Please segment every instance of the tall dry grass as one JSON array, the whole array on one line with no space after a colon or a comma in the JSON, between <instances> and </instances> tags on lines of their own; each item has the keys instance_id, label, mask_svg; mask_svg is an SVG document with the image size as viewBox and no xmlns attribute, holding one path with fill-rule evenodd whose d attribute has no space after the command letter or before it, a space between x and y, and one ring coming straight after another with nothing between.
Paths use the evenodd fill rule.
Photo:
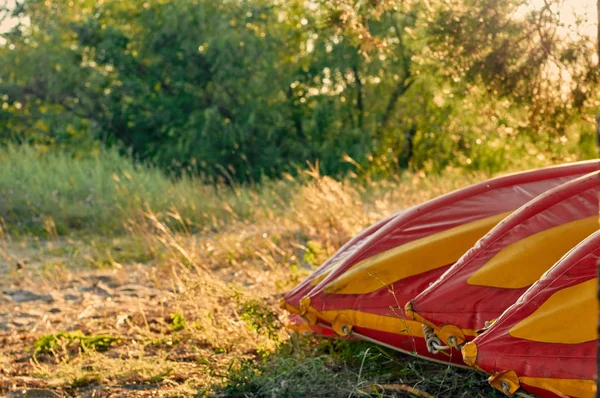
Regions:
<instances>
[{"instance_id":1,"label":"tall dry grass","mask_svg":"<svg viewBox=\"0 0 600 398\"><path fill-rule=\"evenodd\" d=\"M252 197L253 217L242 217L229 208L233 215L229 223L207 233L197 233L189 229L182 214L174 208L160 216L149 208L128 220L126 227L132 237L143 240L143 246L153 254L157 267L157 279L171 283L175 296L177 311L186 321L186 332L189 340L222 353L211 363L202 386L210 390L220 385L229 385L230 380L227 375L234 371L255 373L249 362L258 367L266 361L285 361L276 366L288 367L286 372L303 373L289 364L323 370L321 361L329 359L299 345L283 326L286 319L277 306L280 296L335 252L342 244L368 225L393 212L469 184L484 176L449 175L434 182L422 175L414 174L403 176L395 180L365 186L348 181L342 182L323 176L312 170L305 181L289 181L297 191L287 200L275 200L276 206L266 206L260 197ZM282 393L281 386L268 382L269 378L259 378L264 395ZM340 382L341 390L330 391L333 395L348 394L348 386L355 385L346 378ZM272 357L272 353L281 353L281 349L289 353ZM351 378L350 373L339 373ZM290 358L289 352L297 353Z\"/></svg>"}]
</instances>

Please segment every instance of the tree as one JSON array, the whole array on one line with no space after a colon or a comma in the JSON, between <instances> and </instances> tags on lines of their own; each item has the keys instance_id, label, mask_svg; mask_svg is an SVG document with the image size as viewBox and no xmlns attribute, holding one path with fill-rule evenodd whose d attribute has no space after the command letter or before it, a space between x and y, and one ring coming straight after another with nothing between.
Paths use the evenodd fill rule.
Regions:
<instances>
[{"instance_id":1,"label":"tree","mask_svg":"<svg viewBox=\"0 0 600 398\"><path fill-rule=\"evenodd\" d=\"M337 175L358 167L361 173L379 177L409 167L437 172L452 165L496 171L511 163L511 156L550 153L566 156L568 140L589 103L597 69L591 62L589 41L569 41L555 34L560 24L549 6L533 12L525 20L512 17L520 1L466 0L395 1L331 0L322 2L253 0L227 2L144 0L117 2L23 0L10 14L27 21L1 37L7 42L0 46L0 142L18 141L85 152L100 145L119 146L142 161L153 163L173 173L198 173L210 180L251 181L288 172L318 159L323 173ZM547 78L555 69L570 75L570 80Z\"/></svg>"}]
</instances>

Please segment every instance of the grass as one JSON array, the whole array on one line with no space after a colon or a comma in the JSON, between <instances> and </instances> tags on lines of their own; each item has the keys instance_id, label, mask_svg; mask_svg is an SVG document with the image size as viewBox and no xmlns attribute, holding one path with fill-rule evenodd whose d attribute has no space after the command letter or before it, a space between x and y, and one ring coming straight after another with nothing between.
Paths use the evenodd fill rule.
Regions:
<instances>
[{"instance_id":1,"label":"grass","mask_svg":"<svg viewBox=\"0 0 600 398\"><path fill-rule=\"evenodd\" d=\"M299 206L314 209L324 201L328 206L317 210L327 212L328 222L356 224L355 217L346 218L354 208L353 202L367 204L368 208L360 209L380 214L387 207L402 208L408 203L428 199L437 194L482 178L484 174L466 175L458 170L450 170L442 175L431 176L409 173L378 182L350 177L340 182L327 178L320 178L314 170L295 178L289 175L278 181L264 181L258 185L246 186L229 185L209 186L195 178L185 177L174 180L155 168L138 164L114 150L107 150L84 157L75 157L65 153L27 146L9 146L0 148L0 216L5 226L15 237L30 233L48 238L57 235L82 234L107 236L123 234L126 228L126 222L151 210L160 220L180 229L198 232L215 232L237 222L249 224L273 217L286 217ZM173 219L171 214L176 214L181 218ZM326 197L314 197L323 193Z\"/></svg>"},{"instance_id":2,"label":"grass","mask_svg":"<svg viewBox=\"0 0 600 398\"><path fill-rule=\"evenodd\" d=\"M23 304L18 307L0 303L0 313L27 311L40 317L35 326L6 334L0 349L0 393L26 388L40 388L77 396L104 389L128 395L135 389L140 397L158 390L164 396L237 396L241 397L302 396L394 396L497 397L482 375L416 360L370 344L355 341L298 336L285 329L286 316L277 306L280 297L364 227L394 212L488 177L482 174L468 175L452 169L440 177L409 173L384 181L334 180L311 170L305 176L248 187L207 187L192 179L173 181L153 169L137 165L113 152L78 160L61 154L41 153L29 147L11 147L0 150L0 208L4 222L0 231L0 259L11 267L3 279L3 288L17 287L62 296L68 291L76 295L78 300L44 304ZM144 288L131 297L122 292L140 284ZM98 289L109 297L93 296ZM50 310L58 305L60 311L52 316Z\"/></svg>"},{"instance_id":3,"label":"grass","mask_svg":"<svg viewBox=\"0 0 600 398\"><path fill-rule=\"evenodd\" d=\"M288 184L283 181L264 184L261 188L245 190L234 187L219 189L203 184L200 180L185 177L175 182L157 169L136 164L128 157L119 155L116 150L107 150L101 153L82 158L76 158L63 153L25 146L8 146L0 150L0 215L10 227L12 234L21 234L26 231L47 235L58 234L63 235L73 231L86 231L104 235L123 232L124 220L134 214L150 209L159 214L165 214L176 208L186 227L197 229L217 228L239 218L249 219L255 212L252 205L258 198L265 207L276 208L278 204L275 200L285 200Z\"/></svg>"},{"instance_id":4,"label":"grass","mask_svg":"<svg viewBox=\"0 0 600 398\"><path fill-rule=\"evenodd\" d=\"M97 351L105 351L119 342L119 337L97 335L87 336L80 331L73 331L47 335L42 336L35 341L33 346L35 354L53 352L60 348L65 349L70 346L75 345L76 348L81 349L93 349Z\"/></svg>"},{"instance_id":5,"label":"grass","mask_svg":"<svg viewBox=\"0 0 600 398\"><path fill-rule=\"evenodd\" d=\"M292 396L296 397L313 396L343 397L354 396L400 396L492 397L501 396L490 389L484 377L471 371L436 365L408 358L391 350L361 342L346 340L317 340L305 337L295 339L258 366L254 362L244 363L228 375L227 383L217 392L225 396L253 397L274 396Z\"/></svg>"}]
</instances>

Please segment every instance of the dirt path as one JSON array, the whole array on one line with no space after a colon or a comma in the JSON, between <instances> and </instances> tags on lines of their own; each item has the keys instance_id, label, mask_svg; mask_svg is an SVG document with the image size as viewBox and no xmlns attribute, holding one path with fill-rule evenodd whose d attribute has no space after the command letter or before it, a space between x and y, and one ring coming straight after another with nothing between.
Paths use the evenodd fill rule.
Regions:
<instances>
[{"instance_id":1,"label":"dirt path","mask_svg":"<svg viewBox=\"0 0 600 398\"><path fill-rule=\"evenodd\" d=\"M157 382L165 379L151 375L146 379L138 377L119 377L126 373L125 369L110 383L101 387L104 381L98 373L77 375L78 369L86 366L85 361L73 363L72 369L64 365L55 378L50 375L55 365L65 364L86 347L67 338L50 339L40 352L35 352L43 337L62 333L68 336L80 333L85 336L109 336L115 340L110 354L116 358L122 357L128 344L137 340L146 341L156 335L165 336L172 332L170 315L177 312L174 290L178 288L169 284L167 279L153 267L140 264L120 265L111 269L95 269L69 270L60 266L50 267L46 264L68 264L70 258L51 256L44 258L44 251L13 245L6 251L0 266L0 395L25 397L88 396L157 396L161 389L169 390L168 386L152 383L153 376ZM159 349L154 350L142 347L141 352L149 358L159 354ZM172 354L171 359L176 360L177 354Z\"/></svg>"},{"instance_id":2,"label":"dirt path","mask_svg":"<svg viewBox=\"0 0 600 398\"><path fill-rule=\"evenodd\" d=\"M184 266L177 251L147 256L151 248L127 238L123 240L5 242L0 248L0 396L43 397L197 396L225 377L229 369L247 358L254 358L273 343L272 336L264 337L258 329L252 330L242 318L244 310L260 318L254 305L276 307L278 297L273 288L282 279L283 271L276 272L254 264L243 264L246 260L230 265L219 257L210 263L210 268ZM226 257L225 249L213 250L210 242L190 237L185 243L186 249L195 252L193 261L200 261L208 255ZM219 248L235 244L234 240L220 235Z\"/></svg>"}]
</instances>

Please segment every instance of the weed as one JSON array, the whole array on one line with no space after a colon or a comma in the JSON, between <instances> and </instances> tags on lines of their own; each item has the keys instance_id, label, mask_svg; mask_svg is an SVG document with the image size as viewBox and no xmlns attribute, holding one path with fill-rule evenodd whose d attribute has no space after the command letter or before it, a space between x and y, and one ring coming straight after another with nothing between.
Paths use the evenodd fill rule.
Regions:
<instances>
[{"instance_id":1,"label":"weed","mask_svg":"<svg viewBox=\"0 0 600 398\"><path fill-rule=\"evenodd\" d=\"M73 331L71 332L64 332L42 336L34 342L34 354L54 352L58 348L72 346L74 343L76 347L79 347L85 349L92 349L100 352L108 350L112 346L120 342L119 337L100 335L92 335L86 336L80 331Z\"/></svg>"},{"instance_id":2,"label":"weed","mask_svg":"<svg viewBox=\"0 0 600 398\"><path fill-rule=\"evenodd\" d=\"M170 327L172 331L177 332L184 330L187 326L185 317L180 313L177 312L170 315L171 320Z\"/></svg>"},{"instance_id":3,"label":"weed","mask_svg":"<svg viewBox=\"0 0 600 398\"><path fill-rule=\"evenodd\" d=\"M263 334L273 341L277 342L279 338L279 333L281 328L281 324L279 321L278 316L263 304L256 300L251 300L244 303L240 313L241 317L248 325L251 328L259 334Z\"/></svg>"}]
</instances>

